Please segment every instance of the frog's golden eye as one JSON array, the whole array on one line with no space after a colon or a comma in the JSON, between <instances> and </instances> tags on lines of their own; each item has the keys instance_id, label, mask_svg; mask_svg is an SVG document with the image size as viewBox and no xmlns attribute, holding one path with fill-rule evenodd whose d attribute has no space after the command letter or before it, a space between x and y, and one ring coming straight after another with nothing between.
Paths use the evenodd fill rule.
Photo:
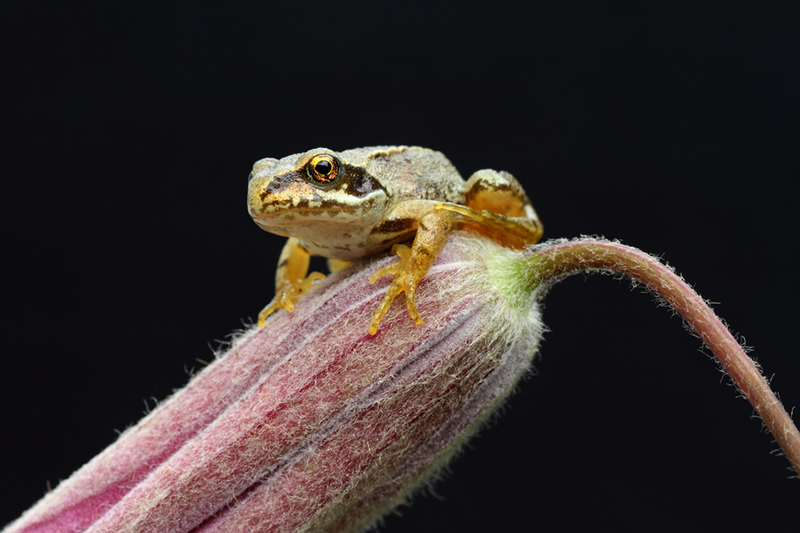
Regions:
<instances>
[{"instance_id":1,"label":"frog's golden eye","mask_svg":"<svg viewBox=\"0 0 800 533\"><path fill-rule=\"evenodd\" d=\"M312 182L321 185L330 184L335 180L339 173L340 165L337 159L331 155L327 154L320 154L312 157L306 165L306 172Z\"/></svg>"}]
</instances>

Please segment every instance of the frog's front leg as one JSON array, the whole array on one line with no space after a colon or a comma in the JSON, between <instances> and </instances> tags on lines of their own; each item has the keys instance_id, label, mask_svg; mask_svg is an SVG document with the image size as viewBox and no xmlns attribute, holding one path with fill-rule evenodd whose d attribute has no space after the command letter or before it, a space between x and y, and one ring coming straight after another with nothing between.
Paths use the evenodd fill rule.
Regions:
<instances>
[{"instance_id":1,"label":"frog's front leg","mask_svg":"<svg viewBox=\"0 0 800 533\"><path fill-rule=\"evenodd\" d=\"M273 299L258 315L258 327L263 327L267 316L279 309L283 308L290 312L294 310L294 302L299 295L310 287L313 282L326 277L317 271L307 275L310 262L310 255L297 238L290 237L281 252L276 272L276 293Z\"/></svg>"},{"instance_id":2,"label":"frog's front leg","mask_svg":"<svg viewBox=\"0 0 800 533\"><path fill-rule=\"evenodd\" d=\"M421 324L422 320L417 311L414 297L417 286L425 275L446 243L452 228L453 215L450 211L437 210L427 214L421 218L419 226L411 248L404 245L394 245L391 251L399 256L399 261L376 271L369 280L372 284L379 278L387 274L394 274L395 277L384 299L373 316L369 329L370 335L375 335L381 320L390 307L393 301L401 292L405 292L407 308L411 317L417 324Z\"/></svg>"}]
</instances>

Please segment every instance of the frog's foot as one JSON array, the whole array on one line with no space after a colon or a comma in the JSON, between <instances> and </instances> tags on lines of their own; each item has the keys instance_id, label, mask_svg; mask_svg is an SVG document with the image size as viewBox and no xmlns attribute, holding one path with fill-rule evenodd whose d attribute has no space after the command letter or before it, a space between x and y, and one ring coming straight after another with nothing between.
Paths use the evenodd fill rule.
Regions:
<instances>
[{"instance_id":1,"label":"frog's foot","mask_svg":"<svg viewBox=\"0 0 800 533\"><path fill-rule=\"evenodd\" d=\"M475 230L487 236L504 245L514 249L523 249L528 245L538 242L542 235L542 228L531 207L530 209L530 218L516 217L509 217L486 210L477 210L462 205L446 203L438 203L433 207L437 210L453 211L462 217L461 223L465 222Z\"/></svg>"},{"instance_id":2,"label":"frog's foot","mask_svg":"<svg viewBox=\"0 0 800 533\"><path fill-rule=\"evenodd\" d=\"M263 328L266 318L275 311L282 308L289 312L294 311L294 301L316 281L326 278L324 274L317 272L311 272L305 279L299 280L289 280L284 282L277 288L275 298L258 314L258 326Z\"/></svg>"},{"instance_id":3,"label":"frog's foot","mask_svg":"<svg viewBox=\"0 0 800 533\"><path fill-rule=\"evenodd\" d=\"M412 249L404 245L394 245L392 250L401 260L376 271L369 280L371 284L384 275L389 274L396 275L384 299L373 316L369 329L370 335L375 335L381 320L390 307L393 301L401 292L405 292L407 308L411 317L417 324L421 324L422 320L417 311L414 296L417 285L424 272L420 275L412 258Z\"/></svg>"}]
</instances>

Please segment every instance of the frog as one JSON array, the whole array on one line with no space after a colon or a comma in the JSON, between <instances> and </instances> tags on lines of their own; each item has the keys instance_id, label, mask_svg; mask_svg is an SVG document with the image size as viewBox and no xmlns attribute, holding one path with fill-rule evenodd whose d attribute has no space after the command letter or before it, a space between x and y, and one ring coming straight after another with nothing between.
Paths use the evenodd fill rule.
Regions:
<instances>
[{"instance_id":1,"label":"frog","mask_svg":"<svg viewBox=\"0 0 800 533\"><path fill-rule=\"evenodd\" d=\"M399 260L376 271L368 282L372 284L387 274L394 277L368 328L370 335L376 335L381 321L397 296L404 292L408 312L414 323L423 324L415 303L416 290L454 230L463 228L483 235L513 249L522 249L537 242L543 236L543 227L519 181L509 172L486 169L477 171L465 181L450 161L440 152L417 146L372 146L337 152L327 148L318 148L281 158L266 158L256 161L248 177L247 209L251 217L261 229L288 238L281 252L275 276L275 297L258 315L258 326L264 327L267 317L279 309L293 312L297 298L325 275L318 272L308 273L311 255L327 258L329 270L334 273L354 261L389 251Z\"/></svg>"}]
</instances>

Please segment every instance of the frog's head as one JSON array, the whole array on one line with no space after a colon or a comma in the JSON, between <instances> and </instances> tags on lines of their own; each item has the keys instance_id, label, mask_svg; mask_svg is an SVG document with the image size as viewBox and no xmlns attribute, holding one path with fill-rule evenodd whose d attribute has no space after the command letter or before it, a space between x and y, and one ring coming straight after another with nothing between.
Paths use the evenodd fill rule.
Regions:
<instances>
[{"instance_id":1,"label":"frog's head","mask_svg":"<svg viewBox=\"0 0 800 533\"><path fill-rule=\"evenodd\" d=\"M251 216L262 229L280 235L304 238L308 234L319 233L321 227L330 231L333 227L358 225L367 226L376 223L383 214L387 197L386 191L379 181L367 171L366 162L357 157L347 158L347 153L341 154L325 148L319 148L300 154L296 154L280 159L265 158L256 162L248 179L248 209Z\"/></svg>"}]
</instances>

